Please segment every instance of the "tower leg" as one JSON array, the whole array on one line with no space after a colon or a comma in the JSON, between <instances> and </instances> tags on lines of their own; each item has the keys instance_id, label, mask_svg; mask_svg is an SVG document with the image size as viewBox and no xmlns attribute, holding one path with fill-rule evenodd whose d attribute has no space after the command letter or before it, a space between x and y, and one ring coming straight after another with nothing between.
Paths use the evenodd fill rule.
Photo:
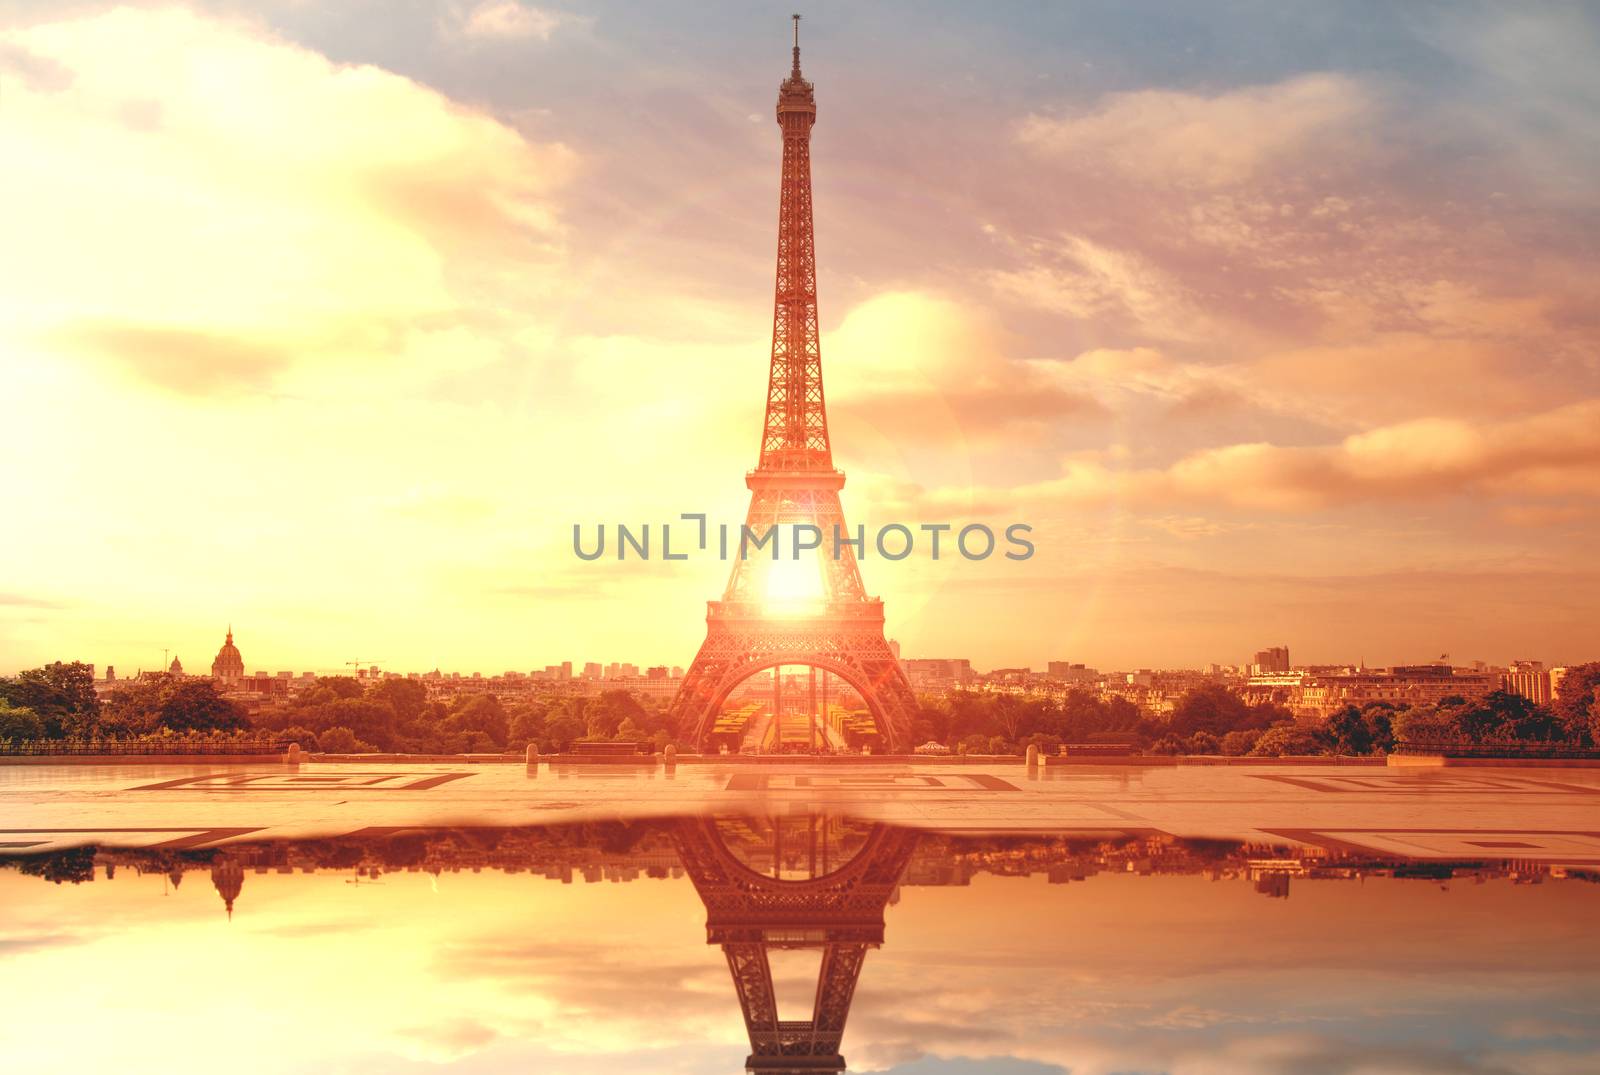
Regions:
<instances>
[{"instance_id":1,"label":"tower leg","mask_svg":"<svg viewBox=\"0 0 1600 1075\"><path fill-rule=\"evenodd\" d=\"M808 714L809 748L812 754L817 753L817 669L812 665L809 669L808 698L807 706Z\"/></svg>"}]
</instances>

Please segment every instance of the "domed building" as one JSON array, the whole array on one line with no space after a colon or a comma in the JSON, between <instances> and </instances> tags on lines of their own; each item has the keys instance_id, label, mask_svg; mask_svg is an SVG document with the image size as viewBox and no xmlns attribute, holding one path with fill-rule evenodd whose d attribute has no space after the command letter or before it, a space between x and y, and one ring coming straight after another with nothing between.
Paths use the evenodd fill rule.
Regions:
<instances>
[{"instance_id":1,"label":"domed building","mask_svg":"<svg viewBox=\"0 0 1600 1075\"><path fill-rule=\"evenodd\" d=\"M211 878L218 893L223 899L227 916L231 920L234 902L241 892L244 878L244 871L241 864L230 855L220 855L212 865Z\"/></svg>"},{"instance_id":2,"label":"domed building","mask_svg":"<svg viewBox=\"0 0 1600 1075\"><path fill-rule=\"evenodd\" d=\"M184 675L184 670L178 657L174 656L174 658L169 666L168 671L170 675L176 676L180 676Z\"/></svg>"},{"instance_id":3,"label":"domed building","mask_svg":"<svg viewBox=\"0 0 1600 1075\"><path fill-rule=\"evenodd\" d=\"M211 676L225 687L238 685L245 675L244 663L240 652L234 643L230 625L224 642L211 666Z\"/></svg>"}]
</instances>

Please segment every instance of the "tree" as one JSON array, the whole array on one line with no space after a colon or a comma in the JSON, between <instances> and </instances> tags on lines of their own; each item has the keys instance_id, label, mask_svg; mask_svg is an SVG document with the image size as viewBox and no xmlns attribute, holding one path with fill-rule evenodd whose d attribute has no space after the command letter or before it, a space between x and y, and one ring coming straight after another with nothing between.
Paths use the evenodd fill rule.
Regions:
<instances>
[{"instance_id":1,"label":"tree","mask_svg":"<svg viewBox=\"0 0 1600 1075\"><path fill-rule=\"evenodd\" d=\"M239 730L248 728L250 723L242 707L220 695L211 679L183 679L171 683L163 698L158 718L159 726L177 731Z\"/></svg>"},{"instance_id":2,"label":"tree","mask_svg":"<svg viewBox=\"0 0 1600 1075\"><path fill-rule=\"evenodd\" d=\"M1170 733L1181 738L1203 731L1219 736L1243 727L1266 723L1253 716L1250 707L1236 694L1221 684L1207 683L1185 692L1175 706L1169 726Z\"/></svg>"},{"instance_id":3,"label":"tree","mask_svg":"<svg viewBox=\"0 0 1600 1075\"><path fill-rule=\"evenodd\" d=\"M1286 722L1275 724L1263 731L1250 752L1250 756L1283 756L1319 754L1324 752L1324 744L1313 730L1295 723Z\"/></svg>"},{"instance_id":4,"label":"tree","mask_svg":"<svg viewBox=\"0 0 1600 1075\"><path fill-rule=\"evenodd\" d=\"M1362 707L1363 718L1369 727L1373 751L1386 754L1393 750L1396 741L1392 723L1398 711L1391 705L1384 702L1374 702Z\"/></svg>"},{"instance_id":5,"label":"tree","mask_svg":"<svg viewBox=\"0 0 1600 1075\"><path fill-rule=\"evenodd\" d=\"M287 743L297 743L305 750L317 749L319 745L317 734L310 729L298 726L291 726L278 732L277 738Z\"/></svg>"},{"instance_id":6,"label":"tree","mask_svg":"<svg viewBox=\"0 0 1600 1075\"><path fill-rule=\"evenodd\" d=\"M20 874L36 876L56 884L67 882L75 884L94 881L96 848L92 846L81 846L23 858L18 866Z\"/></svg>"},{"instance_id":7,"label":"tree","mask_svg":"<svg viewBox=\"0 0 1600 1075\"><path fill-rule=\"evenodd\" d=\"M1022 699L1014 695L1003 694L994 699L993 718L1000 733L1009 741L1015 742L1022 734L1024 721L1027 714L1026 706Z\"/></svg>"},{"instance_id":8,"label":"tree","mask_svg":"<svg viewBox=\"0 0 1600 1075\"><path fill-rule=\"evenodd\" d=\"M503 749L509 732L509 721L505 709L495 696L488 694L478 694L459 704L447 719L446 724L450 730L460 733L475 733L483 736L493 750ZM484 744L475 741L472 746L473 751L485 750Z\"/></svg>"},{"instance_id":9,"label":"tree","mask_svg":"<svg viewBox=\"0 0 1600 1075\"><path fill-rule=\"evenodd\" d=\"M45 725L43 720L29 708L14 706L4 698L0 698L0 740L24 741L45 738Z\"/></svg>"},{"instance_id":10,"label":"tree","mask_svg":"<svg viewBox=\"0 0 1600 1075\"><path fill-rule=\"evenodd\" d=\"M117 735L141 735L168 729L175 731L237 730L249 728L251 724L242 707L219 694L211 680L189 678L162 673L136 679L112 693L102 713L101 729Z\"/></svg>"},{"instance_id":11,"label":"tree","mask_svg":"<svg viewBox=\"0 0 1600 1075\"><path fill-rule=\"evenodd\" d=\"M308 700L320 704L343 699L360 698L364 692L360 682L350 676L319 678Z\"/></svg>"},{"instance_id":12,"label":"tree","mask_svg":"<svg viewBox=\"0 0 1600 1075\"><path fill-rule=\"evenodd\" d=\"M530 743L536 743L544 734L549 707L538 703L524 703L513 706L508 712L509 720L508 746L523 747Z\"/></svg>"},{"instance_id":13,"label":"tree","mask_svg":"<svg viewBox=\"0 0 1600 1075\"><path fill-rule=\"evenodd\" d=\"M367 743L360 741L351 729L341 726L328 729L318 736L318 747L323 753L340 754L374 752L374 747Z\"/></svg>"},{"instance_id":14,"label":"tree","mask_svg":"<svg viewBox=\"0 0 1600 1075\"><path fill-rule=\"evenodd\" d=\"M422 713L427 703L427 693L424 684L417 680L395 678L383 680L367 692L367 697L374 701L388 704L394 711L402 725L413 724Z\"/></svg>"},{"instance_id":15,"label":"tree","mask_svg":"<svg viewBox=\"0 0 1600 1075\"><path fill-rule=\"evenodd\" d=\"M1168 734L1147 747L1145 751L1145 755L1174 756L1184 753L1184 742L1174 734Z\"/></svg>"},{"instance_id":16,"label":"tree","mask_svg":"<svg viewBox=\"0 0 1600 1075\"><path fill-rule=\"evenodd\" d=\"M391 703L366 697L339 700L328 709L332 724L350 728L358 738L374 745L379 749L389 750L394 748L400 720Z\"/></svg>"},{"instance_id":17,"label":"tree","mask_svg":"<svg viewBox=\"0 0 1600 1075\"><path fill-rule=\"evenodd\" d=\"M1414 707L1398 713L1393 717L1392 726L1396 741L1400 743L1425 743L1429 744L1459 740L1465 737L1453 709L1432 705Z\"/></svg>"},{"instance_id":18,"label":"tree","mask_svg":"<svg viewBox=\"0 0 1600 1075\"><path fill-rule=\"evenodd\" d=\"M959 690L951 693L945 702L948 714L947 727L949 736L965 739L975 734L980 734L987 738L994 730L991 714L993 702L991 697L978 695L971 691Z\"/></svg>"},{"instance_id":19,"label":"tree","mask_svg":"<svg viewBox=\"0 0 1600 1075\"><path fill-rule=\"evenodd\" d=\"M1523 696L1500 690L1496 690L1474 700L1447 700L1439 705L1440 716L1453 722L1463 738L1475 743L1502 744L1561 742L1567 738L1568 728L1556 714Z\"/></svg>"},{"instance_id":20,"label":"tree","mask_svg":"<svg viewBox=\"0 0 1600 1075\"><path fill-rule=\"evenodd\" d=\"M1323 730L1336 753L1363 755L1371 751L1373 744L1372 730L1361 711L1352 704L1328 717Z\"/></svg>"},{"instance_id":21,"label":"tree","mask_svg":"<svg viewBox=\"0 0 1600 1075\"><path fill-rule=\"evenodd\" d=\"M1570 667L1561 682L1551 708L1566 730L1566 738L1572 743L1582 743L1586 736L1589 743L1600 745L1600 662L1589 662Z\"/></svg>"},{"instance_id":22,"label":"tree","mask_svg":"<svg viewBox=\"0 0 1600 1075\"><path fill-rule=\"evenodd\" d=\"M100 704L95 692L92 667L82 662L59 662L23 671L13 678L0 678L0 696L14 707L29 710L43 722L45 736L52 738L89 734L93 731L100 715Z\"/></svg>"},{"instance_id":23,"label":"tree","mask_svg":"<svg viewBox=\"0 0 1600 1075\"><path fill-rule=\"evenodd\" d=\"M1242 729L1229 732L1222 736L1220 746L1222 755L1239 757L1249 754L1263 734L1263 730L1257 729Z\"/></svg>"},{"instance_id":24,"label":"tree","mask_svg":"<svg viewBox=\"0 0 1600 1075\"><path fill-rule=\"evenodd\" d=\"M569 712L563 710L548 719L540 743L541 752L561 752L567 750L571 744L585 734L585 725Z\"/></svg>"},{"instance_id":25,"label":"tree","mask_svg":"<svg viewBox=\"0 0 1600 1075\"><path fill-rule=\"evenodd\" d=\"M588 735L595 738L606 739L614 738L623 719L632 718L636 724L642 724L649 719L644 707L626 690L605 690L587 705L584 715Z\"/></svg>"}]
</instances>

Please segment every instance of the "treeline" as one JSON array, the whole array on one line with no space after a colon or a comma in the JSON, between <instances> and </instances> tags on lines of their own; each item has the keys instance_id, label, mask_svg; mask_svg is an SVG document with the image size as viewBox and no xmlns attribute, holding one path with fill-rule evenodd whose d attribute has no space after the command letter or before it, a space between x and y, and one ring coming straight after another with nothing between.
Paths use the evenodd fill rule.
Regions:
<instances>
[{"instance_id":1,"label":"treeline","mask_svg":"<svg viewBox=\"0 0 1600 1075\"><path fill-rule=\"evenodd\" d=\"M1479 698L1449 697L1437 703L1413 707L1379 702L1347 707L1316 723L1297 722L1287 708L1270 703L1251 704L1223 684L1205 684L1182 695L1169 718L1147 718L1130 702L1117 696L1107 700L1087 691L1070 692L1061 700L960 690L943 699L922 699L915 737L918 744L932 741L963 753L1016 754L1033 745L1052 755L1064 744L1119 742L1148 754L1271 756L1330 754L1364 755L1389 753L1401 744L1430 747L1468 746L1488 751L1593 750L1600 742L1600 661L1570 668L1558 698L1546 707L1509 692L1495 691Z\"/></svg>"},{"instance_id":2,"label":"treeline","mask_svg":"<svg viewBox=\"0 0 1600 1075\"><path fill-rule=\"evenodd\" d=\"M935 742L957 752L969 754L1019 754L1032 745L1051 755L1067 744L1121 743L1136 751L1150 749L1160 752L1221 752L1224 740L1239 753L1246 753L1267 730L1294 719L1288 709L1272 704L1251 704L1218 683L1186 692L1169 720L1148 718L1134 703L1120 696L1105 698L1084 689L1055 698L957 690L942 698L922 698L914 732L916 743Z\"/></svg>"},{"instance_id":3,"label":"treeline","mask_svg":"<svg viewBox=\"0 0 1600 1075\"><path fill-rule=\"evenodd\" d=\"M579 740L650 741L658 750L673 741L664 712L621 690L604 691L595 696L523 701L506 704L492 694L459 694L450 703L428 699L425 685L412 679L387 679L368 685L347 677L325 679L292 701L262 710L255 715L256 726L276 732L282 739L325 752L486 753L523 750L532 743L543 753L566 751Z\"/></svg>"},{"instance_id":4,"label":"treeline","mask_svg":"<svg viewBox=\"0 0 1600 1075\"><path fill-rule=\"evenodd\" d=\"M126 682L102 700L97 697L90 665L60 662L0 678L0 741L139 739L149 737L255 731L325 752L488 753L523 749L532 742L543 752L560 752L581 739L648 741L658 749L673 741L663 710L616 689L592 697L533 700L506 705L490 694L463 694L448 703L428 699L425 685L414 680L386 679L368 685L349 677L327 678L291 701L264 708L252 716L205 678L155 674Z\"/></svg>"},{"instance_id":5,"label":"treeline","mask_svg":"<svg viewBox=\"0 0 1600 1075\"><path fill-rule=\"evenodd\" d=\"M348 677L325 679L292 700L264 708L251 717L208 679L155 675L129 681L99 701L88 664L59 662L0 679L0 741L125 738L253 730L323 752L486 753L522 750L532 743L543 753L565 752L578 740L646 741L658 750L678 740L662 707L617 689L586 697L534 699L507 704L490 694L459 694L451 701L430 700L421 681L393 678L366 684ZM1152 720L1126 699L1075 690L1058 699L964 691L921 700L914 728L914 744L933 742L967 754L1018 754L1031 745L1053 755L1065 744L1116 742L1145 753L1276 756L1310 754L1383 754L1405 743L1425 748L1467 745L1489 751L1594 750L1600 742L1600 661L1570 668L1558 698L1547 707L1503 691L1414 707L1381 703L1348 707L1315 724L1297 722L1286 708L1270 703L1251 704L1222 684L1207 684L1183 694L1170 717Z\"/></svg>"},{"instance_id":6,"label":"treeline","mask_svg":"<svg viewBox=\"0 0 1600 1075\"><path fill-rule=\"evenodd\" d=\"M124 739L181 734L247 731L252 725L242 706L220 694L210 680L160 674L129 681L112 692L103 702L96 695L91 666L80 662L59 662L0 678L0 741Z\"/></svg>"}]
</instances>

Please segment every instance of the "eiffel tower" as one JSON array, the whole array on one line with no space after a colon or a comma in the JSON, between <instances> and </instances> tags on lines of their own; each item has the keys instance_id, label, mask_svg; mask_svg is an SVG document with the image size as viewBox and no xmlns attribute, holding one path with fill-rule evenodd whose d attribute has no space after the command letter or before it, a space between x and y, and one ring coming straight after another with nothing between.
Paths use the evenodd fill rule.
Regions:
<instances>
[{"instance_id":1,"label":"eiffel tower","mask_svg":"<svg viewBox=\"0 0 1600 1075\"><path fill-rule=\"evenodd\" d=\"M741 861L729 848L716 818L691 819L680 822L675 836L680 858L707 910L707 943L723 947L743 1013L752 1050L746 1061L746 1072L768 1075L836 1075L847 1068L839 1047L867 951L884 943L884 912L916 847L917 832L874 824L855 853L842 863L818 862L818 840L827 838L828 817L792 818L808 825L810 875L796 880L767 876ZM821 957L810 1019L780 1020L769 954L774 949L819 949ZM782 862L782 819L772 819L774 874Z\"/></svg>"},{"instance_id":2,"label":"eiffel tower","mask_svg":"<svg viewBox=\"0 0 1600 1075\"><path fill-rule=\"evenodd\" d=\"M885 637L883 603L865 592L838 496L846 476L833 465L825 408L820 355L810 167L810 132L817 116L812 84L801 75L797 16L792 71L779 88L776 113L783 139L775 302L769 384L758 466L745 477L752 496L745 527L758 540L776 527L776 543L797 524L814 526L822 539L811 564L795 555L787 562L761 559L761 552L736 556L723 600L708 602L707 635L677 694L672 711L684 741L703 747L728 694L753 674L785 665L809 665L814 684L816 673L836 675L854 689L870 710L884 747L891 753L910 752L916 702L910 684Z\"/></svg>"}]
</instances>

